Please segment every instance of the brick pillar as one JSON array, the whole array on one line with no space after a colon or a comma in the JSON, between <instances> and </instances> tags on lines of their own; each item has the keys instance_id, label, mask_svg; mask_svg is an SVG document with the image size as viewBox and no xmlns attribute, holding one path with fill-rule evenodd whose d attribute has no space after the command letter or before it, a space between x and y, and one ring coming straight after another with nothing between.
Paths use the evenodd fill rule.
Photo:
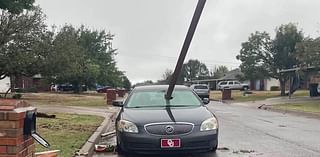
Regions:
<instances>
[{"instance_id":1,"label":"brick pillar","mask_svg":"<svg viewBox=\"0 0 320 157\"><path fill-rule=\"evenodd\" d=\"M35 144L33 139L31 136L23 135L24 120L27 111L35 111L37 108L32 107L24 101L20 101L8 99L0 99L0 157L34 157L35 151Z\"/></svg>"},{"instance_id":2,"label":"brick pillar","mask_svg":"<svg viewBox=\"0 0 320 157\"><path fill-rule=\"evenodd\" d=\"M106 96L107 94L107 103L108 105L112 105L113 100L116 100L117 96L117 90L115 89L108 89L107 92Z\"/></svg>"}]
</instances>

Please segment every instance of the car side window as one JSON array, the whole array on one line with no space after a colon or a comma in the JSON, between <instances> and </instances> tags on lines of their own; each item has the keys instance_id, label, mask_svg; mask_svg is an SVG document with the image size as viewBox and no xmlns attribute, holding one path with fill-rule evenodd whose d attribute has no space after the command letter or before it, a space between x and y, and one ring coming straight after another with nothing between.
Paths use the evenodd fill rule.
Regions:
<instances>
[{"instance_id":1,"label":"car side window","mask_svg":"<svg viewBox=\"0 0 320 157\"><path fill-rule=\"evenodd\" d=\"M233 82L232 81L227 84L232 85L233 85Z\"/></svg>"},{"instance_id":2,"label":"car side window","mask_svg":"<svg viewBox=\"0 0 320 157\"><path fill-rule=\"evenodd\" d=\"M241 83L236 81L234 82L237 86L238 85Z\"/></svg>"},{"instance_id":3,"label":"car side window","mask_svg":"<svg viewBox=\"0 0 320 157\"><path fill-rule=\"evenodd\" d=\"M221 82L220 86L221 85L226 85L228 83L226 82Z\"/></svg>"}]
</instances>

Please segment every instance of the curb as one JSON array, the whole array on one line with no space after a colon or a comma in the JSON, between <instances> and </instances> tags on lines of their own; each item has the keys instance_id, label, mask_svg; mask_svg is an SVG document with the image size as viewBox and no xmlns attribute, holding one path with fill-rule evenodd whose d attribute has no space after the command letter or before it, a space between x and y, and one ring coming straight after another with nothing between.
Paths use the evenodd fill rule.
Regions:
<instances>
[{"instance_id":1,"label":"curb","mask_svg":"<svg viewBox=\"0 0 320 157\"><path fill-rule=\"evenodd\" d=\"M92 156L94 152L94 147L97 142L101 139L101 135L103 131L104 131L108 128L109 128L112 123L112 119L114 118L118 111L116 111L112 113L111 116L106 116L104 120L101 124L96 130L89 138L79 151L76 153L75 157L85 157Z\"/></svg>"}]
</instances>

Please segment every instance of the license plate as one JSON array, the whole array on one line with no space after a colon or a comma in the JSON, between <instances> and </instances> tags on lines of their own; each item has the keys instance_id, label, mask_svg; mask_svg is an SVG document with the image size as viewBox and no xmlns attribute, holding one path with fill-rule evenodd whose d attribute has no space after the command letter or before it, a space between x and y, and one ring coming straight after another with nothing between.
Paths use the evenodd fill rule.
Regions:
<instances>
[{"instance_id":1,"label":"license plate","mask_svg":"<svg viewBox=\"0 0 320 157\"><path fill-rule=\"evenodd\" d=\"M181 146L181 140L179 139L161 139L161 148L180 148Z\"/></svg>"}]
</instances>

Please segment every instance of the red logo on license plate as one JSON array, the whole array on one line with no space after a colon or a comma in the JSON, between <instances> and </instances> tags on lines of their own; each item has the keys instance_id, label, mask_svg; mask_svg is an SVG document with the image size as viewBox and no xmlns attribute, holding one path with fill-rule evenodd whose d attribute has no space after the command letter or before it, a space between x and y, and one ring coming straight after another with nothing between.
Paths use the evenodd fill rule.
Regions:
<instances>
[{"instance_id":1,"label":"red logo on license plate","mask_svg":"<svg viewBox=\"0 0 320 157\"><path fill-rule=\"evenodd\" d=\"M181 143L180 139L161 139L161 148L179 148L181 147Z\"/></svg>"}]
</instances>

